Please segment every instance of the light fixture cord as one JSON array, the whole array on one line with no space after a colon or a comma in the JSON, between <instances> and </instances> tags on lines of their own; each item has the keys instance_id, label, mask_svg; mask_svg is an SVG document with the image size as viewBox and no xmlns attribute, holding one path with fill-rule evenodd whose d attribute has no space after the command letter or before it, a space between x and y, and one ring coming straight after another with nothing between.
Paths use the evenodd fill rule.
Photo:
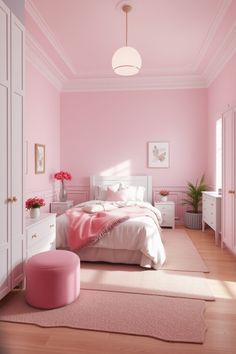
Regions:
<instances>
[{"instance_id":1,"label":"light fixture cord","mask_svg":"<svg viewBox=\"0 0 236 354\"><path fill-rule=\"evenodd\" d=\"M126 45L127 47L128 39L128 12L126 12Z\"/></svg>"}]
</instances>

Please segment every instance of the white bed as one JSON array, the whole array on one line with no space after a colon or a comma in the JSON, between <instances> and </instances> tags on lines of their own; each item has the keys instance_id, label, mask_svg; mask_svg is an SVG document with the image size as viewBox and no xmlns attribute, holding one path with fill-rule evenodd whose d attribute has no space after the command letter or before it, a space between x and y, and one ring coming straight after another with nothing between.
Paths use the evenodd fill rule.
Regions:
<instances>
[{"instance_id":1,"label":"white bed","mask_svg":"<svg viewBox=\"0 0 236 354\"><path fill-rule=\"evenodd\" d=\"M93 245L82 248L76 252L82 261L101 261L114 263L137 264L143 267L158 269L165 261L166 256L161 237L161 230L151 218L146 216L138 216L140 217L130 218L124 222L116 226L102 238ZM93 204L95 199L99 203L96 197L97 186L113 186L122 183L122 185L139 187L144 188L144 202L132 202L135 204L140 204L149 208L154 208L151 204L152 200L152 185L150 176L135 176L115 177L93 176L90 179L90 195L91 201L79 205L88 205ZM67 239L68 219L66 213L57 218L57 248L68 249Z\"/></svg>"}]
</instances>

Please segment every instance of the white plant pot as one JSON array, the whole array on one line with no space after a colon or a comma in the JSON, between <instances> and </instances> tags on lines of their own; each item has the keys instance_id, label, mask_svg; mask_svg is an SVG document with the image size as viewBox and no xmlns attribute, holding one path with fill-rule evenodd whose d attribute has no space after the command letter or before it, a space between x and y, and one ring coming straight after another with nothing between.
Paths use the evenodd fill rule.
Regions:
<instances>
[{"instance_id":1,"label":"white plant pot","mask_svg":"<svg viewBox=\"0 0 236 354\"><path fill-rule=\"evenodd\" d=\"M184 223L185 227L192 229L201 229L202 227L202 213L195 213L187 211L184 214Z\"/></svg>"},{"instance_id":2,"label":"white plant pot","mask_svg":"<svg viewBox=\"0 0 236 354\"><path fill-rule=\"evenodd\" d=\"M30 211L30 217L32 218L36 218L40 217L40 208L31 208Z\"/></svg>"},{"instance_id":3,"label":"white plant pot","mask_svg":"<svg viewBox=\"0 0 236 354\"><path fill-rule=\"evenodd\" d=\"M161 196L161 201L164 202L168 201L168 197L166 196Z\"/></svg>"}]
</instances>

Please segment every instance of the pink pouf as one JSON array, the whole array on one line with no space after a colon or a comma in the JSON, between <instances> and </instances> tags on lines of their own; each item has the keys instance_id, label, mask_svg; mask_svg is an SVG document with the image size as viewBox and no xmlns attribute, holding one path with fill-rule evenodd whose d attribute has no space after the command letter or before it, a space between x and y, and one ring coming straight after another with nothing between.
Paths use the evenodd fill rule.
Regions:
<instances>
[{"instance_id":1,"label":"pink pouf","mask_svg":"<svg viewBox=\"0 0 236 354\"><path fill-rule=\"evenodd\" d=\"M72 302L79 296L80 290L80 259L75 253L68 251L58 250L51 251L40 253L33 256L27 261L25 270L26 274L26 301L31 305L38 308L49 309L60 307Z\"/></svg>"}]
</instances>

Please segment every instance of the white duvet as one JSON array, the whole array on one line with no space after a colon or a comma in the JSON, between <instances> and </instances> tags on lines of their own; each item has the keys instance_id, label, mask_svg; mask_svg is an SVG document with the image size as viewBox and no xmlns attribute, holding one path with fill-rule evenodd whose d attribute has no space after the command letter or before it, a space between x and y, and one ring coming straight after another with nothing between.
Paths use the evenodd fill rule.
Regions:
<instances>
[{"instance_id":1,"label":"white duvet","mask_svg":"<svg viewBox=\"0 0 236 354\"><path fill-rule=\"evenodd\" d=\"M101 239L91 246L86 247L86 249L91 248L95 249L139 251L142 256L140 262L140 266L157 269L165 262L166 256L164 246L161 237L161 229L158 223L155 222L151 217L145 216L140 216L138 217L131 218L124 222L116 226ZM97 201L91 201L77 205L77 206L82 207L89 212L98 211L101 207L106 210L110 210L115 207L119 206L136 205L150 209L155 212L157 219L161 222L161 213L149 203L145 202L105 202L95 200ZM67 238L68 219L65 213L57 218L57 233L56 244L57 248L68 249ZM77 254L81 254L79 250Z\"/></svg>"}]
</instances>

